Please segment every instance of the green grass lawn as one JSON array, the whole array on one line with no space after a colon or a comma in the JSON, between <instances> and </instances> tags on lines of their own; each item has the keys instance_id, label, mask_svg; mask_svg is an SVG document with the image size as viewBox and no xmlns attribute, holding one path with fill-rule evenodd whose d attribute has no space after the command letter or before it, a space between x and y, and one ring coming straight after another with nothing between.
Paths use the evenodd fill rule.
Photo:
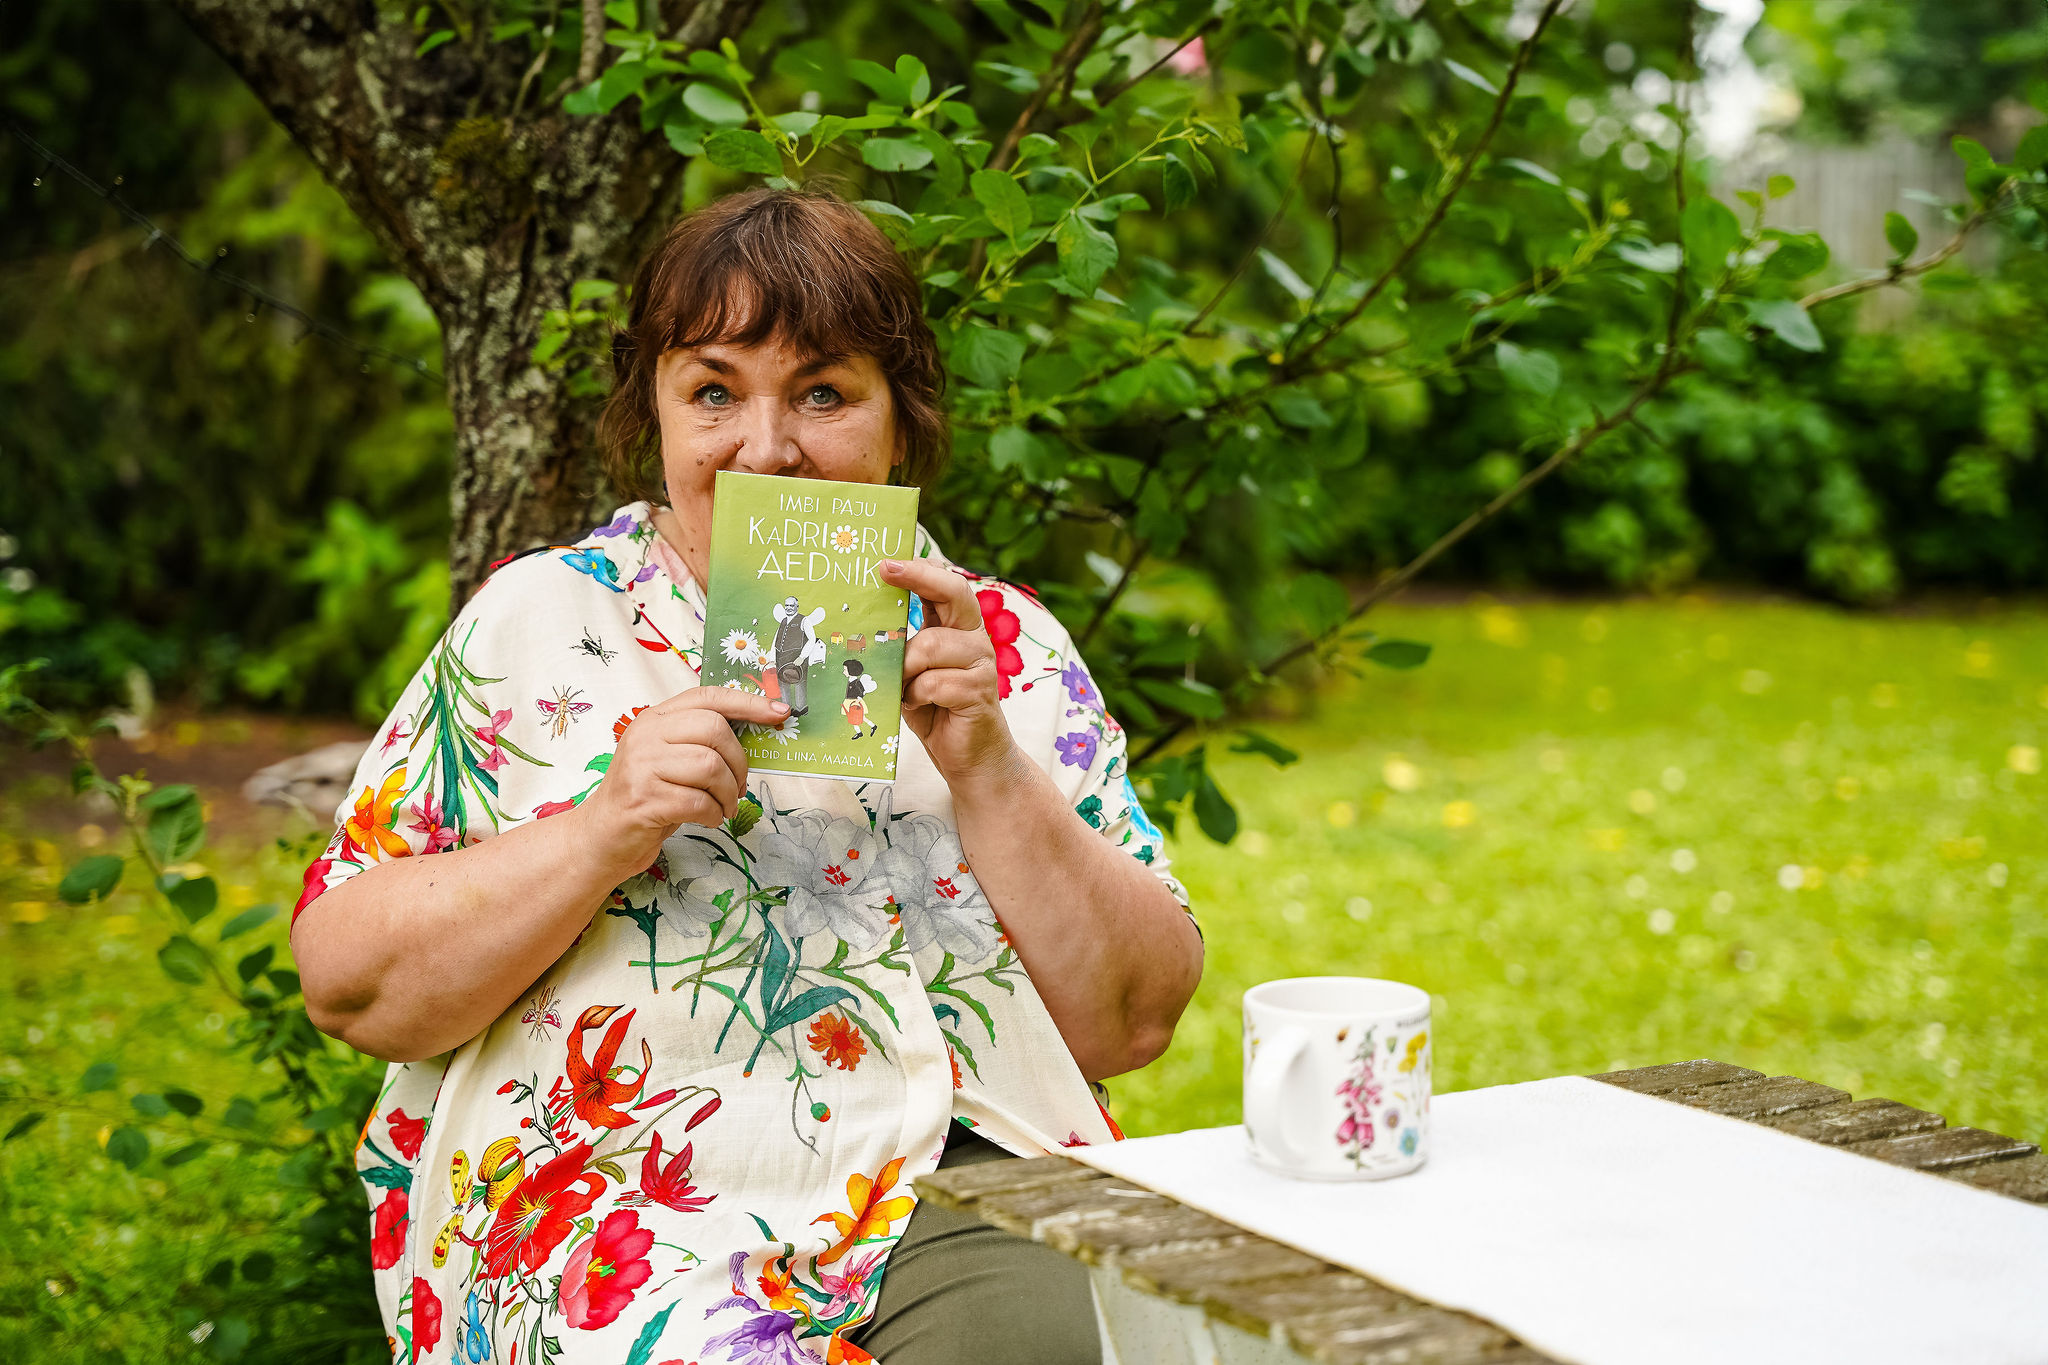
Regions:
<instances>
[{"instance_id":1,"label":"green grass lawn","mask_svg":"<svg viewBox=\"0 0 2048 1365\"><path fill-rule=\"evenodd\" d=\"M2048 828L2048 617L2035 609L1936 619L1856 616L1817 607L1687 599L1672 603L1389 609L1378 628L1434 642L1434 658L1415 673L1375 671L1327 691L1311 715L1261 728L1306 757L1283 773L1257 757L1232 757L1218 775L1240 805L1245 833L1223 848L1185 830L1174 851L1209 941L1205 980L1166 1057L1111 1085L1118 1113L1132 1135L1238 1121L1240 995L1249 984L1277 977L1331 973L1392 977L1425 986L1435 998L1437 1088L1449 1090L1707 1056L1933 1108L1957 1122L2048 1140L2048 926L2042 832Z\"/></svg>"},{"instance_id":2,"label":"green grass lawn","mask_svg":"<svg viewBox=\"0 0 2048 1365\"><path fill-rule=\"evenodd\" d=\"M1707 1056L1935 1108L1954 1120L2037 1140L2048 1136L2048 927L2041 834L2048 811L2048 616L2037 609L1934 618L1853 616L1815 607L1688 599L1663 603L1405 608L1384 613L1380 628L1437 646L1426 668L1334 683L1303 716L1259 727L1306 756L1279 774L1264 759L1229 757L1217 766L1242 809L1244 833L1227 849L1203 842L1188 823L1173 851L1208 936L1207 976L1166 1058L1111 1085L1117 1114L1132 1135L1237 1121L1239 999L1246 985L1276 977L1339 972L1393 977L1426 986L1435 998L1439 1090ZM53 876L75 852L22 833L17 816L41 788L15 788L0 836L0 1096L60 1092L64 1102L37 1130L0 1146L0 1358L50 1360L225 1358L220 1339L190 1340L242 1293L247 1256L275 1245L300 1204L273 1172L203 1160L124 1171L97 1150L109 1124L144 1122L162 1149L216 1130L226 1098L268 1085L224 1053L225 1017L156 968L165 929L128 895L86 910L52 904ZM230 908L296 896L297 858L270 845L214 858ZM187 1083L210 1099L198 1121L137 1119L131 1096ZM80 1072L103 1060L119 1068L111 1089L79 1094ZM190 1289L224 1259L235 1264L213 1288ZM284 942L281 917L247 942ZM271 1287L296 1272L282 1256Z\"/></svg>"}]
</instances>

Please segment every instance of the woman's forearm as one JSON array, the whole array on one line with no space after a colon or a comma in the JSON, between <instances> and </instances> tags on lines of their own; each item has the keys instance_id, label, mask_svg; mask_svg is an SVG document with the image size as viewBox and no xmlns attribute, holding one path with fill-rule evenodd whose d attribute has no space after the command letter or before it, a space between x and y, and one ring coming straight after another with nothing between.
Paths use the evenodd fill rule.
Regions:
<instances>
[{"instance_id":1,"label":"woman's forearm","mask_svg":"<svg viewBox=\"0 0 2048 1365\"><path fill-rule=\"evenodd\" d=\"M1076 815L1051 777L1019 750L1004 769L951 781L956 820L967 858L1083 1074L1092 1080L1136 1069L1162 1054L1200 977L1202 942L1185 910L1148 867L1108 843Z\"/></svg>"},{"instance_id":2,"label":"woman's forearm","mask_svg":"<svg viewBox=\"0 0 2048 1365\"><path fill-rule=\"evenodd\" d=\"M565 953L615 887L641 869L578 808L453 851L398 859L373 865L315 899L300 915L291 938L309 1015L316 1026L361 1051L390 1061L410 1061L447 1051L478 1035Z\"/></svg>"}]
</instances>

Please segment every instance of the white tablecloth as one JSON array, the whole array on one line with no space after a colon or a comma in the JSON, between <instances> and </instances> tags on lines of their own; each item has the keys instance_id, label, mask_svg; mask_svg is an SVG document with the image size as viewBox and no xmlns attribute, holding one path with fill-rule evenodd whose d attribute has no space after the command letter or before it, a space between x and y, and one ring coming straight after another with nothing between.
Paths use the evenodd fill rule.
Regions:
<instances>
[{"instance_id":1,"label":"white tablecloth","mask_svg":"<svg viewBox=\"0 0 2048 1365\"><path fill-rule=\"evenodd\" d=\"M1767 1129L1576 1077L1439 1095L1434 1103L1431 1159L1418 1173L1389 1180L1337 1184L1286 1180L1251 1165L1237 1125L1072 1149L1069 1156L1424 1299L1489 1319L1541 1351L1576 1365L1883 1365L2043 1365L2048 1362L2048 1210Z\"/></svg>"}]
</instances>

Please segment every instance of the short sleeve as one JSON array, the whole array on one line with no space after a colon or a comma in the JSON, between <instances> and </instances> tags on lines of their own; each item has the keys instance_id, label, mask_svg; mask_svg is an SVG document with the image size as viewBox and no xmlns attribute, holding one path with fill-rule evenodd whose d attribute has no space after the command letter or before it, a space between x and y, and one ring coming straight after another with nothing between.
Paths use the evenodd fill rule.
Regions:
<instances>
[{"instance_id":1,"label":"short sleeve","mask_svg":"<svg viewBox=\"0 0 2048 1365\"><path fill-rule=\"evenodd\" d=\"M334 812L335 830L322 855L307 868L292 922L321 895L377 863L464 847L530 818L555 813L546 805L530 812L514 806L516 777L538 761L510 735L514 711L484 699L487 684L503 681L479 670L503 632L496 629L497 605L513 596L495 576L449 627L414 674L359 760L350 787Z\"/></svg>"}]
</instances>

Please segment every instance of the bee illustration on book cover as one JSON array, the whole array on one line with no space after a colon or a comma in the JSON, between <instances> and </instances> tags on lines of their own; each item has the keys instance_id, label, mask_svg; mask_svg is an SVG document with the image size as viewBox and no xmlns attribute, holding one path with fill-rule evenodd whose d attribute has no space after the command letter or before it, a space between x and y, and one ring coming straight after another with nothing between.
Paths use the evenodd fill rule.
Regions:
<instances>
[{"instance_id":1,"label":"bee illustration on book cover","mask_svg":"<svg viewBox=\"0 0 2048 1365\"><path fill-rule=\"evenodd\" d=\"M716 477L702 684L744 690L786 702L791 712L779 726L741 726L739 735L753 771L869 781L894 780L900 739L903 657L908 631L908 595L877 577L875 564L913 554L918 489L724 472Z\"/></svg>"}]
</instances>

